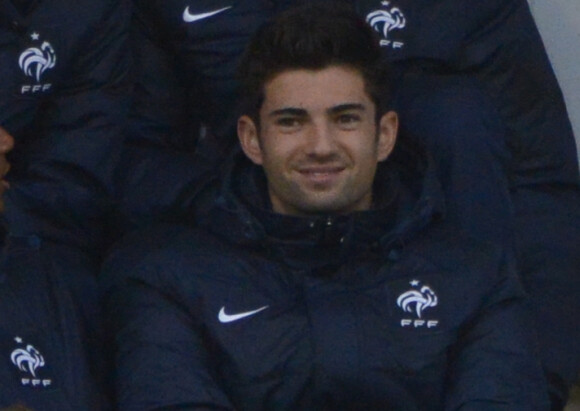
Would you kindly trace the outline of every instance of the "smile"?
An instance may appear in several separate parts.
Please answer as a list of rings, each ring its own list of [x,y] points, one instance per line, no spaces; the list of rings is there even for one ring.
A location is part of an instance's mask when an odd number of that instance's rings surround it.
[[[303,168],[299,170],[300,174],[309,181],[318,184],[331,183],[344,171],[345,167],[341,166],[326,166],[324,167],[313,167]]]

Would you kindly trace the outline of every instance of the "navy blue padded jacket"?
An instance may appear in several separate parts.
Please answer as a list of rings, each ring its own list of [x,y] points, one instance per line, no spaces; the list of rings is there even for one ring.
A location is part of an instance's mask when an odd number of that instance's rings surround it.
[[[162,226],[132,236],[111,255],[102,278],[108,319],[115,338],[118,400],[122,410],[355,410],[547,410],[547,390],[534,348],[534,334],[522,308],[523,295],[509,258],[497,247],[474,241],[439,219],[444,208],[437,181],[429,170],[421,181],[421,166],[396,173],[393,161],[381,167],[379,208],[342,216],[294,217],[271,213],[262,169],[239,157],[228,171],[221,187],[205,192],[195,217],[201,228]],[[407,156],[401,163],[414,164]]]
[[[6,218],[9,231],[16,236],[34,235],[92,250],[102,242],[102,215],[111,210],[112,176],[120,154],[123,122],[127,111],[129,94],[126,80],[130,59],[128,44],[130,5],[126,0],[63,0],[38,2],[24,15],[7,0],[1,0],[0,6],[0,125],[15,137],[15,148],[8,156],[12,167],[8,177],[11,187],[6,193]]]

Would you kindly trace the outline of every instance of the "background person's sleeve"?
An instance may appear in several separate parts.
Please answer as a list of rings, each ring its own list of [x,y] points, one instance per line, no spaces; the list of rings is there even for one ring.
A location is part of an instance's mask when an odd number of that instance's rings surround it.
[[[526,0],[504,0],[489,2],[487,7],[481,9],[472,4],[473,19],[466,28],[465,36],[455,60],[456,69],[465,73],[473,73],[484,85],[495,102],[507,128],[507,140],[514,158],[511,173],[513,187],[545,183],[576,183],[578,179],[578,164],[575,141],[563,97],[537,28]]]
[[[82,46],[67,79],[41,115],[40,123],[34,126],[45,134],[35,140],[27,143],[26,151],[30,165],[22,176],[16,176],[7,195],[10,199],[6,212],[9,220],[23,233],[34,233],[53,239],[91,248],[100,241],[103,215],[112,209],[113,176],[122,146],[122,131],[128,106],[129,90],[127,75],[130,63],[128,44],[129,1],[123,0],[106,0],[98,3],[90,12],[98,15],[99,19],[91,18],[92,27],[86,30],[86,37],[79,42]]]

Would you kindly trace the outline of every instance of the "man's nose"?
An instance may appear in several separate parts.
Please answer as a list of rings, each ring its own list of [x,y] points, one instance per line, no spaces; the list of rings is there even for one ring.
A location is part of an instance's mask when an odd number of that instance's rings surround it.
[[[324,155],[333,152],[335,148],[335,142],[331,127],[327,122],[314,122],[311,126],[308,135],[308,150],[310,154]]]

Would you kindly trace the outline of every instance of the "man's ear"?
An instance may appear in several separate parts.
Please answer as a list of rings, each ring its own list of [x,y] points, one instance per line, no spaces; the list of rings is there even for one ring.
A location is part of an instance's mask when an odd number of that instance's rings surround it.
[[[396,112],[392,111],[388,111],[379,119],[378,142],[378,162],[385,160],[391,153],[395,145],[398,131],[398,116]]]
[[[262,153],[258,136],[258,130],[254,121],[249,116],[245,115],[238,118],[237,129],[238,138],[245,154],[251,161],[258,165],[262,165]]]

